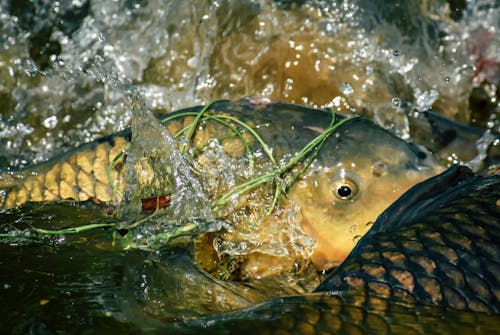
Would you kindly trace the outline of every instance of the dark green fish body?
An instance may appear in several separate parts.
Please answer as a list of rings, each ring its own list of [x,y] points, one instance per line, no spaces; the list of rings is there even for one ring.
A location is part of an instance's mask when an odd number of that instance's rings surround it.
[[[433,112],[429,111],[420,112],[415,115],[408,115],[409,127],[410,133],[412,140],[422,145],[431,151],[437,159],[448,164],[453,163],[466,162],[476,172],[487,171],[492,168],[500,166],[500,134],[493,129],[484,129],[466,125],[448,118],[442,115]]]

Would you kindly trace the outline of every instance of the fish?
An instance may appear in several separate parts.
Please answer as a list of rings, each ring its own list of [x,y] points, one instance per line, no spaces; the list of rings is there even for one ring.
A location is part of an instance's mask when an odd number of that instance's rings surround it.
[[[367,233],[345,261],[346,266],[335,271],[314,291],[318,292],[342,290],[357,287],[362,287],[382,295],[394,295],[440,306],[446,306],[461,310],[498,314],[500,310],[500,265],[499,258],[500,226],[498,218],[500,217],[500,175],[496,174],[486,177],[474,175],[468,167],[454,166],[443,174],[417,185],[388,208],[378,219],[371,230]]]
[[[439,173],[444,169],[425,148],[402,140],[364,117],[350,117],[334,113],[330,110],[316,109],[290,104],[256,100],[247,98],[237,101],[219,101],[207,106],[199,106],[185,109],[163,116],[158,120],[172,135],[187,134],[189,127],[201,113],[205,117],[192,135],[190,149],[185,151],[195,163],[195,169],[214,200],[226,193],[231,185],[221,186],[220,180],[228,179],[219,172],[220,166],[210,158],[210,143],[217,143],[227,156],[237,159],[251,155],[253,160],[245,158],[239,182],[245,182],[244,175],[259,176],[282,166],[301,150],[326,131],[333,121],[339,123],[338,128],[310,151],[304,160],[279,175],[282,180],[292,180],[286,188],[281,201],[299,207],[300,228],[317,242],[310,258],[317,269],[324,270],[339,265],[352,249],[359,238],[368,230],[379,214],[412,186]],[[0,173],[0,207],[3,211],[29,203],[63,201],[85,202],[92,201],[112,208],[120,203],[127,184],[126,173],[128,148],[135,143],[132,131],[129,129],[80,146],[44,162],[15,171]],[[143,210],[149,212],[157,206],[169,207],[176,203],[175,189],[162,194],[150,194],[143,199]],[[239,205],[243,212],[261,210],[265,204],[248,206]],[[150,167],[141,169],[144,179],[150,178],[155,172]],[[230,214],[213,211],[227,220],[235,217]],[[216,120],[216,116],[229,123],[230,127]],[[270,191],[272,180],[264,185]],[[238,127],[242,128],[238,134],[233,130]],[[250,134],[253,129],[260,138]]]
[[[195,333],[201,329],[206,334],[260,333],[271,334],[441,334],[498,333],[498,314],[500,310],[500,264],[499,260],[500,224],[500,174],[476,175],[468,167],[455,165],[442,173],[414,186],[382,213],[345,260],[311,293],[271,299],[251,307],[217,315],[189,319],[177,323],[174,333]]]
[[[412,140],[430,150],[433,154],[435,158],[447,164],[454,163],[461,163],[470,167],[475,172],[485,172],[500,167],[500,134],[493,127],[490,129],[484,129],[464,124],[429,110],[416,113],[407,112],[410,134]]]

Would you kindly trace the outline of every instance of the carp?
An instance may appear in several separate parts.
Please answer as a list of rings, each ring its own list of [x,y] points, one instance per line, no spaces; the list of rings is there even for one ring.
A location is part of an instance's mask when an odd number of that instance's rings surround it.
[[[281,204],[298,207],[297,219],[304,232],[317,242],[310,258],[317,269],[328,269],[339,264],[353,248],[357,240],[368,230],[379,214],[412,186],[441,172],[443,168],[425,148],[404,141],[365,118],[343,116],[328,110],[313,109],[291,104],[262,102],[246,99],[234,102],[220,101],[205,107],[194,107],[169,114],[159,119],[170,133],[186,137],[193,122],[199,122],[187,139],[190,148],[184,152],[194,162],[197,175],[206,191],[215,202],[240,184],[274,171],[280,171],[262,185],[266,191],[252,196],[246,193],[228,209],[220,205],[213,210],[215,216],[232,222],[236,229],[248,227],[248,217],[258,217],[270,199],[265,194],[276,192],[282,193]],[[15,171],[9,171],[0,175],[0,209],[5,210],[31,202],[80,201],[92,200],[113,207],[120,203],[127,183],[126,176],[128,146],[135,145],[131,129],[120,132],[86,144],[55,157],[51,160]],[[165,193],[144,195],[143,208],[156,210],[176,203],[175,188]],[[213,147],[217,147],[229,158],[238,161],[233,183],[225,182],[231,178],[227,176]],[[294,159],[297,153],[330,129],[332,125],[337,127],[307,152],[304,159],[285,169],[286,163]],[[148,180],[157,172],[149,166],[140,169],[141,178]],[[266,254],[266,248],[252,250],[252,252]],[[277,179],[282,185],[273,187]],[[153,198],[152,205],[146,204]]]

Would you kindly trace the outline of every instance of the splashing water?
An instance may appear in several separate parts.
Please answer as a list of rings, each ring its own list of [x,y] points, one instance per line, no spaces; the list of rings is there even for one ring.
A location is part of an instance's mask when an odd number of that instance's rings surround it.
[[[154,244],[158,246],[168,241],[171,235],[177,230],[199,234],[208,231],[215,231],[221,229],[221,223],[215,220],[211,213],[210,203],[203,186],[194,172],[195,168],[191,159],[179,150],[179,144],[151,112],[146,105],[141,94],[130,82],[126,77],[118,73],[112,73],[104,68],[102,61],[94,64],[85,72],[89,75],[113,86],[118,91],[123,93],[129,101],[133,115],[131,128],[132,132],[132,140],[126,151],[126,186],[124,195],[119,208],[118,215],[127,222],[124,226],[132,228],[133,242],[140,247],[150,247]],[[145,218],[141,213],[141,199],[167,195],[172,199],[172,205],[167,209]]]
[[[18,166],[47,159],[57,152],[124,128],[130,123],[131,115],[121,94],[105,83],[97,83],[93,80],[65,81],[39,73],[59,64],[82,72],[96,59],[124,74],[142,94],[147,104],[157,112],[163,112],[220,98],[237,99],[247,95],[315,106],[329,106],[348,113],[353,107],[372,117],[379,106],[387,105],[395,96],[419,106],[432,104],[433,110],[466,122],[478,120],[491,129],[497,129],[499,118],[471,116],[469,97],[473,89],[486,90],[481,83],[487,81],[493,96],[488,98],[490,114],[498,114],[497,84],[498,80],[498,5],[491,1],[471,1],[451,6],[448,1],[408,1],[392,7],[392,1],[356,1],[342,2],[310,1],[290,6],[267,0],[252,1],[190,2],[176,0],[162,1],[100,1],[37,2],[24,9],[12,1],[2,2],[0,14],[0,71],[1,157],[3,166]],[[426,92],[432,92],[433,99],[424,98]],[[41,31],[47,31],[47,36],[40,37]]]
[[[356,109],[409,140],[408,116],[430,108],[460,121],[491,129],[477,142],[478,154],[468,165],[478,168],[499,126],[499,1],[399,1],[365,0],[343,1],[274,1],[268,0],[186,1],[178,0],[86,1],[18,1],[0,1],[0,168],[17,167],[45,160],[62,151],[132,125],[134,138],[127,150],[127,187],[119,211],[121,223],[128,228],[134,245],[147,248],[157,235],[169,236],[179,228],[195,232],[218,231],[217,250],[234,257],[253,252],[287,257],[287,252],[308,258],[315,242],[306,238],[298,223],[300,215],[293,206],[283,208],[276,216],[248,218],[236,199],[216,213],[235,220],[231,227],[213,219],[210,209],[212,195],[255,175],[241,167],[248,162],[221,155],[215,142],[213,152],[207,152],[217,163],[210,173],[224,173],[224,178],[204,180],[199,166],[176,148],[178,144],[152,115],[222,98],[238,99],[244,96],[293,102],[347,112]],[[92,236],[74,251],[66,249],[76,238],[59,239],[51,246],[59,250],[40,248],[34,256],[22,249],[7,249],[8,259],[24,261],[7,263],[2,282],[8,301],[5,321],[26,332],[58,330],[74,331],[75,323],[109,332],[128,332],[120,327],[151,316],[169,320],[180,315],[166,313],[164,304],[178,305],[171,293],[181,289],[158,280],[180,263],[181,279],[205,287],[206,275],[187,268],[185,262],[160,264],[164,272],[155,276],[159,264],[136,251],[105,254],[98,248],[110,243],[104,235],[97,249]],[[140,199],[161,194],[172,196],[172,205],[151,216],[141,214]],[[208,285],[203,298],[197,297],[198,289],[177,297],[186,305],[201,303],[195,299],[226,298]],[[249,194],[247,204],[257,206],[269,201],[266,190]],[[27,210],[24,222],[53,223],[51,208],[41,222]],[[63,224],[87,223],[85,217],[75,220],[64,218]],[[13,312],[30,306],[27,319]],[[61,211],[75,217],[78,206]],[[480,101],[474,104],[471,91],[479,92]],[[105,307],[83,304],[82,300],[100,303]],[[151,331],[150,320],[142,325]],[[118,282],[128,272],[121,287]],[[450,155],[450,162],[461,160]],[[271,226],[281,221],[284,226]],[[151,269],[144,273],[145,264]],[[64,287],[64,295],[57,301]]]
[[[173,139],[166,129],[159,123],[152,114],[140,108],[132,123],[132,130],[133,136],[131,145],[127,150],[126,175],[127,185],[123,201],[120,207],[120,217],[134,218],[133,214],[140,213],[141,199],[162,195],[169,195],[172,200],[172,206],[157,215],[153,214],[149,220],[154,225],[149,224],[144,227],[138,226],[139,232],[134,235],[144,242],[135,241],[140,245],[149,243],[159,234],[168,232],[188,224],[204,224],[206,229],[197,229],[193,231],[198,234],[207,231],[219,230],[222,226],[212,217],[209,199],[204,190],[203,186],[195,174],[193,162],[178,149],[179,143]],[[135,220],[141,220],[140,216],[136,216]]]
[[[492,134],[491,130],[487,130],[480,139],[476,141],[476,147],[478,152],[477,156],[469,161],[465,162],[465,165],[469,167],[474,171],[481,171],[483,168],[484,162],[488,156],[488,151],[492,145],[498,145],[498,135]]]

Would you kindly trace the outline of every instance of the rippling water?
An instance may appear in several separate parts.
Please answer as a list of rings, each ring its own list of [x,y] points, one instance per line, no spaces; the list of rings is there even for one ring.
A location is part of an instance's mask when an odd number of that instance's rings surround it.
[[[348,111],[352,108],[369,115],[393,116],[401,102],[407,102],[421,111],[430,108],[463,121],[498,130],[498,90],[499,72],[498,7],[495,1],[463,1],[403,2],[395,1],[311,2],[269,1],[83,1],[4,1],[0,15],[0,35],[1,157],[3,166],[17,166],[45,159],[60,150],[123,128],[130,124],[131,113],[123,91],[88,71],[97,64],[107,72],[121,74],[139,90],[152,110],[162,113],[219,98],[237,99],[248,95],[316,106],[331,106],[341,111]]]
[[[500,131],[500,13],[498,1],[393,1],[258,1],[98,0],[28,1],[1,0],[0,5],[0,169],[15,168],[42,161],[61,151],[129,126],[141,108],[130,108],[136,103],[157,115],[188,106],[207,103],[215,99],[238,99],[244,96],[277,100],[364,114],[405,138],[409,137],[408,117],[430,109],[465,123],[496,132]],[[160,329],[168,322],[186,316],[206,314],[248,305],[260,300],[271,291],[276,294],[293,292],[264,285],[264,289],[235,287],[205,278],[191,267],[186,255],[176,251],[157,254],[123,249],[120,238],[105,231],[35,241],[29,236],[18,236],[16,242],[0,244],[0,293],[5,327],[15,333],[72,333],[76,325],[83,327],[76,332],[127,333]],[[1,215],[1,224],[64,226],[111,220],[87,209],[56,205],[30,207]],[[203,297],[224,291],[217,303],[202,304]],[[187,302],[194,296],[198,299],[194,306]],[[180,269],[175,274],[163,275],[171,269]],[[200,282],[207,288],[200,292]]]

